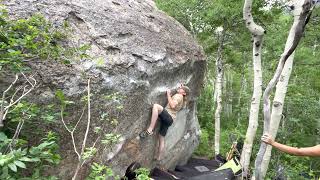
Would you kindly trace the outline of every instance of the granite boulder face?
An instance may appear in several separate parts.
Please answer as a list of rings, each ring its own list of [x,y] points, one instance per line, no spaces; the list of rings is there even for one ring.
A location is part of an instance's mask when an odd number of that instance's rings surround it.
[[[57,27],[61,26],[66,20],[72,29],[72,34],[67,41],[69,45],[77,45],[87,44],[91,46],[87,53],[93,58],[72,61],[71,65],[66,65],[53,61],[34,61],[29,64],[36,76],[39,85],[27,99],[44,106],[55,101],[55,92],[61,89],[67,98],[77,102],[74,106],[65,110],[69,113],[65,120],[71,124],[76,122],[84,107],[79,100],[87,93],[87,78],[91,76],[91,89],[92,93],[91,108],[91,124],[88,138],[87,146],[92,146],[98,137],[101,136],[96,143],[97,153],[92,161],[97,162],[111,166],[116,173],[123,175],[126,168],[132,161],[137,161],[150,168],[156,166],[153,159],[157,140],[156,135],[140,140],[136,137],[149,124],[152,104],[157,103],[164,106],[166,102],[166,90],[176,88],[180,82],[186,83],[191,90],[187,107],[178,113],[177,119],[170,128],[165,138],[166,142],[164,159],[160,162],[166,167],[171,168],[178,164],[182,164],[186,162],[198,144],[199,132],[199,126],[197,118],[196,100],[202,86],[206,65],[204,53],[202,49],[183,26],[173,19],[157,9],[155,3],[151,0],[4,0],[11,18],[26,18],[35,13],[41,13]],[[56,127],[52,127],[60,136],[60,151],[63,159],[59,166],[53,170],[61,179],[70,179],[76,166],[77,157],[73,150],[72,142],[70,137],[59,119]],[[99,142],[104,136],[93,133],[94,127],[101,127],[104,134],[111,133],[119,134],[121,137],[118,142],[111,145],[105,145]],[[87,110],[76,133],[76,144],[80,148],[86,127]],[[83,166],[81,173],[82,179],[88,172],[88,166]],[[115,97],[109,96],[115,92],[119,93]],[[107,120],[103,121],[104,115],[108,115]],[[1,81],[3,85],[7,85],[6,81]]]

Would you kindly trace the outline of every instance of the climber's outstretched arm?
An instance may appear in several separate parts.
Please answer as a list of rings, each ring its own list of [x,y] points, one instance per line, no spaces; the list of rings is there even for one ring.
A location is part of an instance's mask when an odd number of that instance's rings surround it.
[[[277,142],[273,140],[271,136],[267,134],[266,134],[262,136],[261,140],[268,144],[269,144],[283,152],[293,155],[298,156],[312,156],[314,157],[319,156],[320,158],[320,145],[315,146],[311,147],[299,148],[288,146]]]

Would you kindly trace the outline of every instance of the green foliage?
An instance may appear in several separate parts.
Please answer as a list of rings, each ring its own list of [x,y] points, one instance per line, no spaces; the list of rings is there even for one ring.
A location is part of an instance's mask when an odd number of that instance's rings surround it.
[[[104,124],[107,124],[105,123],[101,123],[101,126],[96,126],[93,131],[98,137],[96,141],[92,147],[85,147],[85,148],[84,152],[80,153],[81,159],[78,163],[83,164],[84,164],[94,157],[98,150],[94,147],[96,142],[99,140],[102,135],[101,142],[103,144],[109,146],[116,144],[119,140],[121,136],[121,135],[113,133],[104,134]],[[100,180],[108,178],[108,177],[116,179],[120,179],[118,175],[114,175],[112,169],[104,165],[96,164],[98,163],[93,163],[91,172],[88,178],[86,179],[91,179]],[[59,90],[57,91],[56,92],[56,97],[59,101],[61,113],[62,117],[65,113],[64,112],[68,105],[75,105],[75,103],[74,102],[67,99],[64,94],[63,91]],[[108,113],[102,113],[100,116],[100,121],[106,121],[111,123],[109,124],[113,125],[117,125],[117,120],[113,118],[110,122],[108,115]],[[66,124],[68,133],[73,132],[77,129],[77,124],[73,126],[69,124]],[[118,101],[119,96],[117,94],[112,96],[108,96],[108,100]],[[88,102],[88,96],[83,96],[80,101],[86,105]],[[93,94],[90,94],[90,103],[94,98]],[[116,102],[119,103],[121,102]]]
[[[56,93],[56,98],[60,101],[60,105],[62,109],[65,109],[67,105],[70,105],[75,104],[73,101],[67,100],[62,90],[57,90]],[[87,96],[84,96],[84,97],[86,100],[84,102],[86,103],[87,102]]]
[[[213,150],[212,146],[213,147],[212,141],[210,141],[209,136],[209,135],[206,129],[203,128],[201,132],[200,141],[200,143],[198,147],[194,153],[197,156],[212,158],[214,154]]]
[[[8,113],[6,120],[6,125],[2,131],[6,133],[1,133],[1,146],[0,144],[1,159],[6,161],[2,163],[3,172],[1,179],[8,179],[26,177],[22,179],[57,179],[54,177],[49,176],[46,178],[42,177],[42,170],[47,166],[57,165],[61,157],[56,153],[57,147],[55,136],[49,132],[47,138],[41,140],[41,144],[36,146],[34,145],[38,139],[46,130],[45,126],[55,122],[56,118],[56,114],[53,105],[49,105],[41,107],[32,103],[25,101],[21,101],[12,107]],[[69,31],[67,23],[62,27],[56,27],[39,14],[35,14],[26,19],[14,19],[9,17],[5,7],[1,5],[0,10],[0,72],[13,73],[20,71],[29,71],[28,63],[33,61],[46,60],[54,60],[62,63],[69,64],[71,60],[86,57],[85,51],[89,48],[87,44],[79,47],[64,47],[64,42],[69,35]],[[13,137],[13,139],[7,138],[18,132],[19,138]],[[62,101],[66,104],[71,103],[67,101]],[[28,173],[24,169],[28,167]],[[32,141],[28,140],[33,136]],[[16,132],[12,131],[16,129]]]
[[[53,105],[41,106],[25,101],[20,101],[20,102],[13,106],[12,108],[7,115],[6,126],[3,130],[9,134],[14,132],[11,132],[11,129],[15,129],[19,123],[23,123],[23,127],[26,131],[21,131],[20,133],[24,140],[20,139],[18,143],[27,143],[28,139],[29,138],[33,135],[39,135],[40,137],[47,133],[45,129],[43,129],[44,126],[55,124],[58,118],[58,113],[57,115],[56,110]],[[36,125],[38,128],[34,128]]]
[[[95,127],[94,130],[95,133],[98,134],[101,132],[102,128],[100,127]]]
[[[27,102],[23,101],[24,102],[20,102],[14,106],[8,115],[10,120],[10,122],[15,123],[22,121],[34,120],[34,119],[38,118],[38,116],[40,113],[40,108],[34,104],[31,104]]]
[[[127,97],[123,95],[118,92],[116,92],[103,96],[104,99],[107,100],[115,102],[119,102],[126,98]]]
[[[91,166],[91,171],[89,175],[86,179],[87,180],[100,180],[111,179],[120,180],[120,176],[119,175],[115,175],[113,171],[110,167],[96,163],[94,162]],[[140,168],[135,171],[137,180],[149,180],[151,179],[149,176],[150,174],[150,170],[146,168]]]
[[[39,145],[34,145],[39,141],[39,137],[53,125],[61,114],[58,111],[55,105],[51,104],[41,105],[34,104],[27,101],[21,101],[10,109],[6,119],[6,125],[0,135],[0,167],[3,171],[0,174],[2,179],[58,179],[52,176],[43,177],[43,169],[47,169],[48,166],[53,166],[59,163],[60,157],[56,152],[58,148],[55,137],[50,131],[47,138],[41,140]],[[66,64],[70,64],[74,60],[87,58],[90,59],[86,52],[90,48],[90,44],[85,44],[78,47],[68,47],[66,41],[70,35],[71,29],[66,21],[62,27],[57,27],[47,20],[40,14],[35,14],[28,18],[24,19],[15,19],[9,17],[5,7],[1,5],[0,8],[0,73],[4,72],[15,73],[21,71],[32,71],[29,66],[29,62],[44,60],[44,61],[53,60]],[[107,145],[112,145],[119,140],[120,135],[112,134],[104,134],[105,124],[100,127],[95,127],[94,132],[99,136],[103,135],[102,142]],[[56,96],[60,103],[60,109],[63,116],[68,114],[65,110],[76,103],[67,99],[61,90],[57,90]],[[117,112],[123,109],[121,102],[125,96],[120,95],[120,93],[115,93],[103,98],[106,100],[117,103],[116,110]],[[85,161],[91,158],[97,153],[97,149],[93,147],[86,147],[84,151],[81,155],[81,160]],[[118,120],[114,117],[108,117],[106,112],[100,120],[105,120],[113,126],[118,126]],[[119,180],[119,176],[114,175],[110,168],[102,167],[106,177],[113,177]],[[14,135],[14,130],[18,131],[19,138],[8,138]],[[87,96],[80,98],[86,104],[88,100]],[[96,64],[102,65],[99,59]],[[98,164],[96,168],[99,170]]]
[[[223,110],[221,117],[221,154],[225,154],[229,150],[231,143],[229,134],[233,134],[239,139],[244,137],[247,129],[252,92],[253,75],[252,68],[252,50],[251,35],[246,28],[242,19],[242,13],[243,1],[228,1],[218,0],[214,1],[186,0],[156,0],[158,7],[176,19],[192,33],[203,47],[207,56],[208,66],[204,87],[199,97],[197,106],[198,112],[198,118],[202,132],[200,144],[194,155],[212,157],[214,137],[214,114],[215,110],[214,97],[215,60],[218,43],[215,29],[226,24],[226,34],[225,45],[223,50],[224,76],[223,98],[222,102]],[[314,16],[309,23],[303,39],[296,51],[294,68],[292,73],[284,106],[283,116],[277,140],[282,143],[302,147],[320,144],[319,131],[320,127],[319,120],[319,98],[320,94],[319,65],[319,25],[317,17],[320,13],[319,7],[313,12]],[[269,10],[262,9],[269,1],[260,1],[254,1],[252,8],[252,13],[256,22],[266,30],[263,43],[262,54],[263,90],[275,71],[280,56],[283,52],[287,36],[292,23],[292,16],[282,9],[282,5],[278,4]],[[319,174],[320,161],[316,158],[305,158],[289,156],[274,150],[266,179],[273,179],[276,175],[277,167],[282,166],[287,177],[293,179],[299,179],[301,173],[310,174],[310,179]],[[260,143],[260,139],[263,123],[262,111],[259,111],[259,126],[253,148],[252,165]]]
[[[96,154],[97,150],[97,149],[93,147],[89,147],[88,149],[87,147],[82,155],[82,159],[84,160],[87,160],[91,158]]]
[[[39,108],[37,107],[33,104],[31,104],[23,102],[19,102],[13,109],[11,112],[11,118],[10,116],[11,121],[15,122],[19,122],[23,114],[24,115],[28,118],[28,119],[36,117],[39,112]]]
[[[109,117],[108,113],[102,113],[100,116],[100,121],[104,121],[109,123],[110,124],[114,126],[117,126],[119,122],[118,123],[118,119],[114,118],[109,118]],[[120,105],[116,107],[117,110],[121,110],[123,107],[124,106]],[[121,108],[118,107],[120,106]]]
[[[109,134],[105,134],[102,140],[101,139],[101,143],[106,145],[110,145],[114,144],[118,142],[121,136],[122,135],[110,133]]]
[[[91,167],[91,171],[89,175],[86,179],[87,180],[103,180],[111,178],[116,180],[120,180],[120,177],[118,175],[114,175],[112,169],[104,165],[99,164],[94,162]]]
[[[212,133],[208,135],[210,136],[213,136],[214,126],[214,119],[213,121],[214,115],[214,102],[213,104],[214,98],[213,99],[214,93],[214,89],[212,83],[207,83],[204,87],[201,94],[199,98],[199,102],[200,102],[197,107],[199,112],[200,112],[198,115],[200,125],[203,129],[207,129],[209,131],[205,131],[203,132]],[[211,118],[211,122],[210,120]]]
[[[60,162],[60,157],[57,153],[58,146],[56,143],[56,139],[55,135],[51,132],[49,132],[46,138],[43,139],[41,143],[37,146],[32,146],[31,148],[27,148],[22,146],[15,149],[11,149],[9,145],[8,145],[9,149],[8,153],[4,150],[0,152],[0,168],[3,170],[0,174],[0,179],[14,179],[23,176],[24,169],[28,168],[28,172],[34,172],[33,177],[40,173],[46,165],[56,165]],[[1,133],[1,143],[9,144],[8,139],[4,133]],[[27,179],[27,177],[24,178]]]
[[[57,57],[59,56],[58,52],[63,48],[57,45],[56,41],[64,38],[64,36],[56,30],[53,29],[52,25],[45,20],[42,15],[35,15],[27,19],[21,19],[12,21],[8,19],[7,15],[3,9],[0,18],[3,20],[0,27],[0,30],[3,40],[0,44],[0,48],[2,52],[0,57],[1,59],[0,63],[0,67],[9,66],[10,69],[15,70],[20,70],[23,66],[24,61],[28,61],[37,58],[42,58],[40,59],[48,58],[48,56]]]
[[[109,121],[108,114],[109,113],[102,113],[100,116],[100,121]]]
[[[69,35],[70,30],[66,22],[64,27],[56,27],[48,21],[40,14],[36,14],[26,19],[21,19],[11,20],[8,16],[6,9],[1,5],[0,10],[0,71],[4,68],[15,71],[27,70],[26,62],[37,60],[55,60],[69,65],[71,61],[80,58],[90,58],[85,52],[91,47],[88,45],[83,45],[79,47],[65,47],[59,42],[63,42]]]
[[[146,168],[140,168],[136,170],[135,171],[136,175],[136,179],[139,180],[150,180],[151,178],[149,177],[150,173],[150,170]]]

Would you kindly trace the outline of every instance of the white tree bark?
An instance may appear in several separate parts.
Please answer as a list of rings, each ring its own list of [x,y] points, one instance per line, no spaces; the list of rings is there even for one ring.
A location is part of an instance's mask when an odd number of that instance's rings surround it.
[[[243,17],[245,21],[246,26],[251,33],[253,37],[253,64],[254,82],[253,93],[251,101],[250,113],[249,118],[249,123],[243,148],[241,155],[241,159],[240,162],[243,168],[243,177],[247,177],[249,172],[249,167],[252,150],[252,147],[258,125],[258,118],[260,103],[262,92],[262,80],[261,57],[261,49],[262,45],[263,37],[265,30],[260,26],[255,23],[251,14],[252,0],[246,0],[244,4],[243,13]]]
[[[276,137],[279,127],[280,121],[281,121],[284,104],[285,96],[286,96],[287,88],[290,77],[292,70],[293,63],[294,57],[294,52],[288,59],[284,67],[279,80],[276,87],[275,96],[273,102],[271,117],[269,134],[274,138]],[[272,146],[267,146],[266,152],[265,152],[261,166],[262,172],[262,176],[265,177],[268,167],[270,161],[271,155]]]
[[[219,45],[217,54],[216,65],[216,82],[215,86],[216,100],[217,103],[216,103],[215,118],[215,136],[214,149],[215,155],[219,154],[220,152],[220,117],[222,109],[222,97],[223,77],[223,68],[222,55],[224,40],[225,33],[225,29],[224,27],[222,31],[220,34],[219,41]]]
[[[290,56],[285,64],[278,83],[277,84],[272,108],[270,126],[269,134],[275,139],[276,138],[279,127],[280,121],[281,121],[284,104],[285,96],[286,96],[287,88],[292,70],[293,63],[294,57],[294,51],[291,56]],[[262,174],[264,178],[265,177],[268,167],[270,161],[271,155],[272,146],[267,146],[267,148],[263,158],[263,161],[261,166],[262,170]],[[294,32],[290,31],[290,33],[286,43],[285,50],[288,50],[293,42]]]
[[[223,83],[222,94],[224,94],[225,98],[223,105],[224,112],[223,112],[226,117],[226,118],[230,118],[232,114],[232,103],[233,97],[232,92],[232,85],[233,81],[231,69],[227,67],[223,67],[224,71],[223,79],[224,79]]]
[[[220,116],[222,109],[222,95],[223,73],[218,73],[215,87],[216,85],[217,101],[216,105],[217,104],[215,112],[215,138],[214,149],[215,155],[219,154],[220,153],[219,149],[220,151]]]
[[[295,0],[294,3],[295,6],[294,11],[294,22],[291,28],[288,38],[287,42],[288,44],[284,52],[281,56],[278,66],[275,73],[273,77],[270,81],[263,95],[264,103],[264,126],[263,133],[266,134],[266,133],[270,134],[270,127],[274,124],[270,124],[271,120],[270,103],[269,95],[270,97],[271,92],[275,85],[279,80],[281,74],[283,70],[285,64],[288,59],[292,54],[296,48],[299,43],[304,31],[306,24],[307,24],[314,6],[313,5],[312,0]],[[265,155],[266,150],[267,146],[264,142],[262,142],[256,159],[254,175],[253,179],[261,180],[264,179],[265,175],[267,168],[266,166],[262,167],[263,159]]]

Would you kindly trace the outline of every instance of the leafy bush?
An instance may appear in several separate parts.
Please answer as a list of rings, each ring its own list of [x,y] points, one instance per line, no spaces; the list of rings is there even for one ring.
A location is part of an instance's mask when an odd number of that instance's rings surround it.
[[[150,173],[150,170],[146,168],[140,168],[135,171],[137,175],[136,176],[137,180],[150,180],[151,178],[149,177]]]
[[[213,152],[212,143],[209,138],[209,134],[208,134],[207,130],[203,129],[201,131],[200,139],[200,143],[198,147],[194,153],[194,154],[198,156],[209,157],[209,158],[213,156],[214,153]]]
[[[87,180],[105,180],[105,179],[113,177],[116,180],[120,180],[120,177],[118,175],[114,175],[114,174],[111,168],[107,167],[107,166],[96,163],[92,163],[94,164],[91,167],[91,171],[89,175],[86,179]]]
[[[24,173],[25,173],[24,169],[28,167],[28,171],[33,173],[32,177],[40,176],[41,172],[45,167],[47,165],[57,165],[60,161],[60,157],[57,153],[58,146],[56,143],[56,139],[55,135],[51,132],[49,132],[46,138],[43,139],[41,144],[37,146],[33,146],[29,148],[22,146],[15,149],[11,148],[9,143],[11,141],[4,133],[0,133],[0,141],[2,145],[2,149],[4,149],[4,144],[8,145],[5,151],[0,152],[0,166],[2,170],[0,176],[1,179],[15,179],[21,177],[26,177]]]
[[[86,45],[78,47],[64,47],[61,42],[67,38],[69,30],[66,22],[63,27],[56,27],[48,21],[40,14],[35,14],[29,18],[13,20],[9,19],[8,14],[4,6],[0,5],[0,71],[4,68],[15,71],[27,70],[24,63],[35,60],[56,60],[64,63],[69,64],[72,59],[87,57],[89,56],[84,52],[90,47]]]

